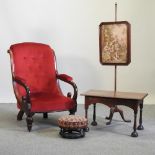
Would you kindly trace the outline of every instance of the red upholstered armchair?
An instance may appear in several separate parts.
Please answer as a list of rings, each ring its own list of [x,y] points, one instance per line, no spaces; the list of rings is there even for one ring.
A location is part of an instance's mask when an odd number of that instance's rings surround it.
[[[47,45],[39,43],[20,43],[18,44],[11,45],[8,51],[10,55],[11,61],[11,66],[13,85],[14,91],[17,101],[17,107],[19,108],[19,112],[17,116],[17,120],[22,120],[23,115],[25,112],[26,116],[27,127],[29,131],[31,131],[33,119],[33,115],[36,113],[43,113],[43,118],[47,118],[49,112],[58,111],[68,111],[72,114],[76,113],[77,105],[77,86],[73,81],[72,77],[65,74],[58,74],[56,67],[56,59],[54,51]],[[59,83],[59,79],[73,86],[73,95],[69,92],[66,97],[62,92]]]

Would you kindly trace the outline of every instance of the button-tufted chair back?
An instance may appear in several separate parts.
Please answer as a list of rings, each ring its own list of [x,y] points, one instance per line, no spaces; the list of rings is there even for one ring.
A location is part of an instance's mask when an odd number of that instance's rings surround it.
[[[22,43],[20,44],[15,44],[10,47],[10,48],[12,52],[11,57],[12,61],[12,71],[15,77],[18,77],[25,81],[25,82],[29,87],[32,93],[50,92],[52,96],[60,93],[56,80],[56,76],[55,59],[54,51],[48,45],[37,43]],[[20,85],[16,85],[19,95],[23,95],[25,92],[21,86]]]

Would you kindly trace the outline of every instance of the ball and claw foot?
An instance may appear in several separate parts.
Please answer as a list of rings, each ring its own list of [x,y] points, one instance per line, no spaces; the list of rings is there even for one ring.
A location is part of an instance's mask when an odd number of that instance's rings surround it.
[[[138,133],[135,131],[134,130],[131,134],[131,137],[138,137]]]
[[[95,121],[94,121],[90,124],[93,126],[97,126],[97,122]]]
[[[143,125],[139,125],[137,128],[137,130],[144,130],[144,129]]]

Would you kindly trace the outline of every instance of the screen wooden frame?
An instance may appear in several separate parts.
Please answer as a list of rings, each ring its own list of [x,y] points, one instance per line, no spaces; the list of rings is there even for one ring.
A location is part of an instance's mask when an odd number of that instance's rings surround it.
[[[102,65],[128,65],[131,61],[131,28],[130,23],[129,23],[126,21],[117,21],[115,22],[102,22],[99,26],[99,45],[100,57],[100,61]]]

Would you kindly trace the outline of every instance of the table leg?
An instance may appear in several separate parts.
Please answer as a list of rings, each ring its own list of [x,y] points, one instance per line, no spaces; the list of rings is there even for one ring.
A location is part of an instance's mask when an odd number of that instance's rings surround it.
[[[92,126],[96,126],[97,125],[96,118],[96,103],[92,104],[94,105],[93,108],[93,122],[91,124]]]
[[[88,108],[85,108],[85,118],[88,118]]]
[[[88,107],[85,107],[85,117],[88,121]],[[87,126],[88,127],[84,128],[84,131],[87,132],[89,131],[89,127]]]
[[[143,105],[143,101],[140,105],[140,112],[139,125],[137,128],[139,130],[144,130],[144,128],[142,124],[142,117]]]
[[[138,134],[136,130],[137,126],[137,110],[138,109],[134,110],[134,123],[133,130],[135,130],[131,133],[131,137],[138,137]]]

